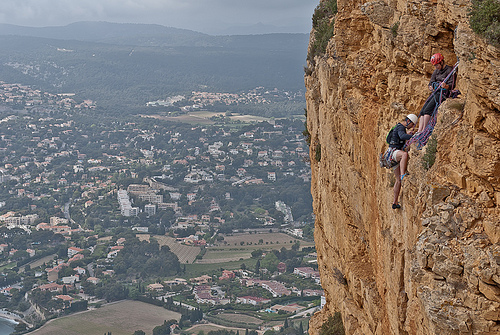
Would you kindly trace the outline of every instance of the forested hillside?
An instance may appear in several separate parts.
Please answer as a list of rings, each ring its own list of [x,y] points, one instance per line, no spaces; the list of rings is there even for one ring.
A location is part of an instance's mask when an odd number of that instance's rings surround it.
[[[158,26],[130,25],[112,25],[113,30],[108,33],[104,30],[100,39],[91,23],[87,23],[84,30],[71,29],[65,33],[53,27],[51,31],[30,29],[23,27],[4,26],[0,35],[0,81],[35,85],[45,90],[57,93],[77,93],[77,98],[95,100],[100,107],[132,111],[149,101],[195,90],[204,90],[214,92],[240,92],[260,86],[295,92],[303,88],[303,67],[308,36],[304,34],[280,34],[241,36],[213,36]],[[136,34],[132,34],[133,28],[138,29]]]

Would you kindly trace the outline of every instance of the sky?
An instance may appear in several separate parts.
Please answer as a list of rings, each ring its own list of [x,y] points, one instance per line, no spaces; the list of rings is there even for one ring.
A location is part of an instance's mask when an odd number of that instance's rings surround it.
[[[318,4],[320,0],[1,0],[0,13],[0,23],[5,23],[32,27],[63,26],[74,22],[85,21],[103,21],[121,23],[149,23],[178,28],[188,29],[210,34],[228,33],[232,30],[237,31],[237,27],[257,25],[264,30],[286,30],[265,32],[276,32],[309,33],[311,28],[311,20],[314,9]],[[270,28],[269,24],[279,28]]]

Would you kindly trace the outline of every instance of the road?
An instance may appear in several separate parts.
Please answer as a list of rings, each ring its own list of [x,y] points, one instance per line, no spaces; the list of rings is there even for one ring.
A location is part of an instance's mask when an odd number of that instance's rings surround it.
[[[291,317],[290,318],[290,319],[295,318],[305,317],[308,315],[306,314],[313,315],[318,309],[319,311],[319,307],[317,306],[300,312],[296,314]]]

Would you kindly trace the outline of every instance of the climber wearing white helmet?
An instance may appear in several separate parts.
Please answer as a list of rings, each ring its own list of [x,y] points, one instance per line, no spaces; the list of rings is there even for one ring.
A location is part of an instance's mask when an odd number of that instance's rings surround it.
[[[413,130],[406,132],[407,129],[414,128],[418,119],[415,114],[409,114],[402,123],[397,123],[388,140],[390,150],[393,150],[391,159],[398,163],[394,167],[394,171],[396,179],[394,186],[394,197],[392,207],[393,209],[397,209],[401,207],[398,203],[402,180],[407,174],[408,152],[402,150],[405,142],[411,138],[414,132]]]

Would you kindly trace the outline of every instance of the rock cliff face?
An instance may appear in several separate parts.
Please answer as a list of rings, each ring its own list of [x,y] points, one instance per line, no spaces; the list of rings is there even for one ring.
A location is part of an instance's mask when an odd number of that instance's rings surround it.
[[[347,334],[369,335],[408,334],[500,334],[500,50],[489,45],[470,30],[467,13],[471,2],[466,0],[391,0],[367,2],[356,0],[338,0],[338,12],[335,19],[335,34],[328,44],[326,55],[309,61],[305,77],[307,105],[307,126],[311,136],[312,191],[316,218],[315,234],[319,268],[327,302],[323,310],[312,317],[309,333],[317,334],[322,323],[336,311],[340,311]],[[453,65],[459,58],[458,87],[462,94],[458,99],[448,99],[440,108],[434,135],[437,139],[436,163],[428,170],[424,168],[426,147],[421,152],[411,147],[409,173],[403,182],[400,211],[391,209],[394,174],[378,165],[378,155],[386,149],[385,137],[389,129],[411,112],[417,115],[429,93],[426,87],[433,69],[428,60],[434,52],[442,52],[448,65]]]

